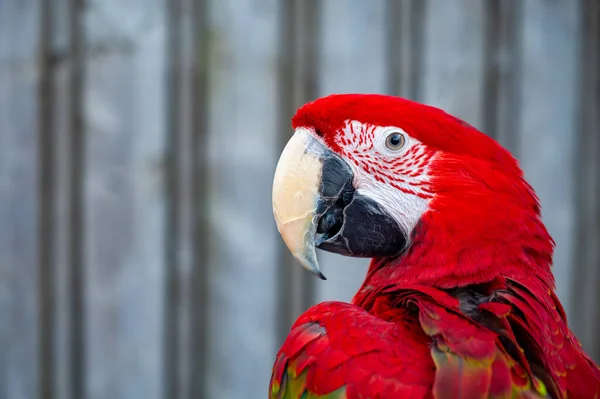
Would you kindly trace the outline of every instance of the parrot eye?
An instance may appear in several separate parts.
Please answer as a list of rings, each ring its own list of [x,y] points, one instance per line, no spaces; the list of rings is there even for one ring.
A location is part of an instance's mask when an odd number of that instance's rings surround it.
[[[404,136],[400,133],[399,132],[395,132],[390,134],[389,134],[386,139],[386,146],[391,150],[398,150],[404,146],[405,140]]]

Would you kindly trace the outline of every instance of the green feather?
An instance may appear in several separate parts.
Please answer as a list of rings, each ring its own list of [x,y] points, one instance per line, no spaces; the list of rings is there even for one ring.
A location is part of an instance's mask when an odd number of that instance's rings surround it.
[[[298,376],[288,367],[282,378],[281,384],[274,383],[271,390],[270,399],[346,399],[346,391],[344,386],[334,391],[323,395],[319,395],[309,392],[306,388],[306,378],[307,372],[305,371]]]

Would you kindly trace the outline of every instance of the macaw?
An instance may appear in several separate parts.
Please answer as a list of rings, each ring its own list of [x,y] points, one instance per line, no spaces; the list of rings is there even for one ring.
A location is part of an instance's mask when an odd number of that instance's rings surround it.
[[[555,293],[555,283],[551,268],[554,243],[541,219],[539,201],[513,156],[494,140],[446,111],[402,98],[373,94],[337,94],[320,98],[301,107],[291,120],[294,133],[281,154],[274,176],[272,199],[276,225],[289,251],[307,269],[323,280],[314,248],[347,256],[372,258],[364,282],[350,303],[324,302],[309,309],[295,321],[274,362],[268,394],[270,398],[439,398],[599,398],[600,369],[585,352],[568,325],[566,315]]]

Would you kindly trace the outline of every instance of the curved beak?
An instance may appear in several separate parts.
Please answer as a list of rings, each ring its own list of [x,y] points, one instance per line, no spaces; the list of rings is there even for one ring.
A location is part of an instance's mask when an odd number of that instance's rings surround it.
[[[349,256],[364,257],[397,256],[405,249],[408,236],[394,219],[373,199],[353,187],[354,173],[346,161],[314,137],[308,129],[298,128],[284,149],[275,172],[273,187],[273,210],[278,229],[286,245],[296,259],[308,270],[321,279],[325,279],[318,265],[315,248]]]
[[[318,265],[315,249],[315,239],[316,229],[315,218],[318,205],[319,189],[322,172],[322,158],[324,147],[312,137],[306,129],[298,129],[284,149],[280,158],[275,172],[272,198],[274,215],[278,230],[291,253],[305,268],[321,279],[325,279]]]

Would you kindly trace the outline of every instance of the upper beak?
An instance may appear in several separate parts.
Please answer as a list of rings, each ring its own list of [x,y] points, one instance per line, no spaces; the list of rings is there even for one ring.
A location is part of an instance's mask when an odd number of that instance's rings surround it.
[[[274,214],[278,230],[291,253],[303,266],[321,279],[325,279],[318,265],[315,249],[315,236],[317,228],[316,216],[319,199],[319,190],[323,166],[322,160],[325,148],[305,129],[298,129],[284,149],[280,158],[275,172],[272,197]]]

